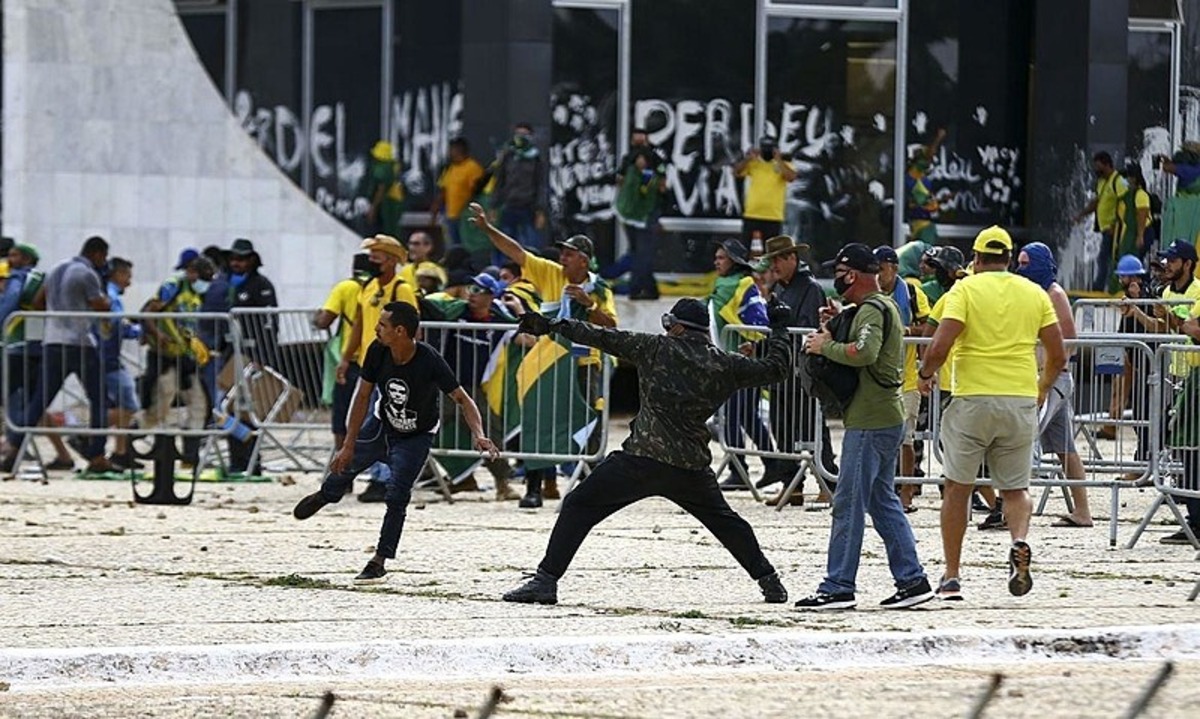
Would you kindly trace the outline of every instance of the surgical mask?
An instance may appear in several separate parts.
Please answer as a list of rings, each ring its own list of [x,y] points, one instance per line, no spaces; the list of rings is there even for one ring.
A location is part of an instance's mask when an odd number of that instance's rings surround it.
[[[245,282],[247,278],[247,274],[243,273],[241,274],[231,274],[229,279],[231,286],[236,288],[241,286]]]
[[[377,262],[370,262],[366,271],[367,274],[372,278],[381,276],[383,273],[382,264]]]
[[[211,282],[208,280],[199,279],[191,283],[192,289],[198,294],[202,295],[206,293],[211,286]]]
[[[847,282],[845,274],[834,277],[834,283],[833,283],[835,291],[839,296],[844,296],[846,292],[850,287],[852,283]]]

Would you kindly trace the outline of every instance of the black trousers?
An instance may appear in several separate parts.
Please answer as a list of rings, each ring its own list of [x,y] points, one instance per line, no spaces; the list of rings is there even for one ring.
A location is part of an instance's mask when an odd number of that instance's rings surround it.
[[[607,517],[627,506],[648,497],[657,496],[670,500],[699,520],[722,544],[755,580],[774,573],[774,569],[763,553],[751,526],[729,506],[717,484],[712,469],[688,470],[665,464],[659,461],[618,451],[610,455],[564,499],[544,557],[539,566],[540,570],[556,578],[562,577],[590,530]]]

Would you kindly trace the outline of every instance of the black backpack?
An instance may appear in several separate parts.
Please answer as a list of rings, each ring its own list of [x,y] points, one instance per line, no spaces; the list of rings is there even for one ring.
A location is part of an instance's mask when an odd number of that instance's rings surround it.
[[[858,368],[838,363],[822,355],[804,354],[800,364],[801,387],[806,393],[819,401],[824,415],[829,418],[842,419],[859,385]],[[827,327],[834,341],[845,343],[850,340],[851,327],[859,307],[853,307],[842,311],[828,322]],[[876,307],[883,315],[883,341],[886,342],[891,330],[891,310],[880,300],[873,298],[864,303]],[[867,373],[874,382],[883,388],[894,388],[902,386],[900,382],[883,382],[875,374],[872,368],[866,367]]]

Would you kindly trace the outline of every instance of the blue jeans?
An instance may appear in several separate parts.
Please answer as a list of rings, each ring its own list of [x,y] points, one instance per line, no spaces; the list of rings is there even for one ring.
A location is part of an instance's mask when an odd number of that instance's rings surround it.
[[[510,208],[506,207],[500,212],[499,229],[525,247],[536,248],[540,246],[540,236],[535,226],[535,213],[532,207],[520,208]]]
[[[435,435],[428,433],[405,437],[398,437],[385,430],[379,420],[369,415],[354,446],[354,454],[349,468],[343,473],[330,473],[326,477],[319,492],[330,503],[338,503],[351,485],[357,475],[376,462],[387,461],[391,474],[385,494],[386,510],[376,551],[380,556],[390,559],[395,557],[406,517],[406,508],[410,500],[413,486],[428,457]]]
[[[449,241],[447,245],[451,247],[462,245],[461,228],[462,218],[451,218],[447,217],[444,221]]]
[[[27,395],[23,425],[31,427],[39,424],[46,408],[60,391],[67,377],[73,374],[77,376],[85,391],[89,406],[89,427],[93,429],[104,429],[107,425],[107,406],[105,394],[105,380],[97,348],[88,346],[44,344],[42,348],[43,359],[40,376],[33,391]],[[90,460],[103,457],[106,437],[102,434],[87,437],[86,459]],[[15,449],[19,447],[24,438],[23,434],[9,431],[7,435],[10,446]]]
[[[658,249],[657,239],[652,225],[658,221],[652,218],[647,221],[647,226],[642,228],[626,225],[627,236],[630,242],[631,268],[630,295],[658,295],[658,290],[653,271]]]
[[[728,446],[740,449],[744,447],[743,431],[760,451],[770,451],[772,447],[770,431],[763,419],[759,410],[759,401],[761,394],[761,388],[753,387],[739,390],[731,396],[726,406],[725,441]]]
[[[818,591],[834,594],[855,592],[857,575],[865,526],[865,515],[870,514],[874,527],[884,542],[890,570],[897,588],[908,588],[926,577],[917,555],[913,534],[894,487],[896,461],[901,445],[903,424],[888,428],[873,430],[847,429],[844,436],[840,471],[832,509],[833,522],[830,537],[826,576]]]
[[[1096,265],[1096,273],[1091,290],[1096,291],[1107,291],[1112,268],[1112,258],[1115,242],[1113,229],[1101,231],[1101,244],[1100,253]]]

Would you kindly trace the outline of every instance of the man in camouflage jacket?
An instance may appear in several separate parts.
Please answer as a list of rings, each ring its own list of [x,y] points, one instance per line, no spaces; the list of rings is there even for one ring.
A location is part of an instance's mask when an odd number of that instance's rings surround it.
[[[556,604],[557,583],[591,529],[608,516],[633,503],[653,495],[667,498],[701,521],[758,583],[767,603],[786,603],[787,593],[770,562],[766,559],[749,524],[727,504],[711,470],[710,437],[705,421],[739,389],[778,382],[791,371],[791,345],[785,330],[789,309],[778,302],[767,309],[773,328],[765,358],[753,359],[719,349],[710,343],[708,310],[698,299],[681,299],[663,319],[665,336],[603,328],[574,319],[548,319],[532,312],[521,316],[520,331],[539,336],[554,332],[578,344],[595,347],[639,368],[640,410],[622,450],[612,453],[564,500],[545,555],[532,579],[502,597],[509,602]]]

